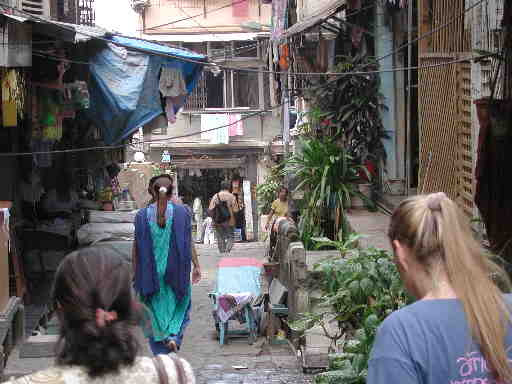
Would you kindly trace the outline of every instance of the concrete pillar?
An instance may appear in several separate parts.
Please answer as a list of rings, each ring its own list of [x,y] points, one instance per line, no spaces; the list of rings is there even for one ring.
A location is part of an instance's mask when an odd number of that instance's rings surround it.
[[[385,103],[388,109],[381,112],[385,132],[390,138],[384,139],[383,142],[387,155],[387,173],[389,178],[394,179],[399,177],[397,159],[396,117],[395,73],[391,72],[381,73],[381,81],[380,92],[385,96]],[[394,47],[393,41],[394,37],[391,25],[393,20],[387,13],[385,6],[377,2],[376,5],[376,14],[375,43],[376,57],[384,56],[393,51]],[[394,54],[380,61],[380,69],[383,70],[394,68]]]

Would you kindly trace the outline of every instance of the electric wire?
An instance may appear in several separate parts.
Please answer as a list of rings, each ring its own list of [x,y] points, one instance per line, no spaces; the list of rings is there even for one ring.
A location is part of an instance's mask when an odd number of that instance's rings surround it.
[[[409,69],[410,68],[390,69],[377,71],[357,72],[326,72],[322,73],[314,72],[300,72],[277,71],[257,69],[232,67],[223,65],[215,65],[220,69],[241,72],[247,72],[268,74],[283,75],[294,77],[307,76],[330,76],[337,77],[381,73],[400,71]],[[80,34],[96,39],[132,50],[171,58],[185,62],[202,65],[212,65],[213,63],[175,56],[170,54],[158,53],[153,52],[142,49],[131,47],[121,43],[110,40],[106,38],[85,33],[81,30]],[[480,4],[487,0],[481,0],[467,8],[459,15],[455,17],[448,22],[418,37],[412,41],[407,43],[387,54],[376,59],[377,62],[398,52],[402,49],[423,39],[447,27],[453,23]],[[32,15],[26,12],[18,10],[18,11],[43,22],[47,22],[47,20]],[[61,28],[76,32],[72,27],[68,27],[64,25],[57,25]],[[15,8],[1,5],[0,7]]]
[[[390,72],[396,71],[433,68],[476,59],[482,58],[483,56],[459,59],[448,62],[441,63],[424,66],[408,67],[374,71],[358,72],[334,73],[328,72],[320,74],[316,73],[293,73],[296,75],[312,75],[333,76],[360,75]],[[102,146],[43,152],[28,152],[6,153],[1,153],[0,157],[13,156],[30,156],[42,154],[63,153],[81,152],[95,150],[109,150],[123,148],[132,145],[129,143],[117,146]],[[264,110],[245,116],[241,119],[230,124],[205,130],[158,140],[152,142],[160,142],[173,140],[197,135],[206,132],[218,130],[238,123],[249,118],[270,111]],[[465,14],[486,0],[481,0],[464,11],[461,16],[453,19],[449,22],[430,31],[418,37],[412,43],[416,42],[431,35],[436,32],[446,27]],[[411,43],[407,43],[393,52],[378,59],[381,60],[391,55],[409,45]],[[124,45],[96,36],[88,36],[94,38],[118,45],[122,46]],[[272,73],[277,74],[281,72],[255,70],[255,72]],[[308,90],[312,90],[326,86],[322,84],[316,87],[309,87]],[[283,103],[271,107],[271,110],[281,107]],[[82,62],[79,64],[91,64],[87,62]],[[286,71],[282,74],[292,75]],[[205,62],[196,62],[200,64],[205,65]],[[224,69],[230,69],[227,67],[221,67]],[[31,17],[34,15],[27,14]],[[183,58],[175,58],[183,60]],[[169,56],[174,57],[171,55],[164,55]],[[190,61],[188,59],[183,61]],[[151,141],[144,141],[150,143]],[[235,70],[239,70],[237,67]]]
[[[418,70],[441,67],[452,64],[466,61],[483,59],[488,56],[482,55],[480,56],[471,57],[465,58],[461,58],[451,61],[444,62],[435,64],[399,67],[369,71],[336,72],[315,73],[326,77],[360,76],[371,75],[383,73],[389,73],[405,71],[412,70]],[[91,65],[91,63],[82,61],[70,60],[54,56],[48,56],[41,52],[37,52],[33,55],[44,57],[58,61],[63,61],[71,63],[81,64],[86,65]],[[331,81],[335,81],[338,79],[332,79]],[[219,66],[220,70],[224,67]]]
[[[459,19],[464,17],[466,13],[468,13],[475,8],[481,4],[490,0],[480,0],[469,7],[463,10],[460,14],[456,16],[446,23],[434,28],[427,32],[417,37],[411,41],[406,43],[392,51],[376,59],[378,61],[380,61],[395,54],[399,52],[403,49],[424,39],[443,29],[448,27]],[[410,1],[408,6],[413,6]]]
[[[284,105],[286,103],[280,103],[264,110],[250,113],[238,120],[228,124],[204,130],[197,131],[181,135],[159,139],[143,141],[146,143],[160,143],[188,137],[195,136],[200,134],[214,131],[234,125],[253,117],[261,115],[272,111]],[[30,156],[39,155],[80,152],[100,150],[106,150],[119,149],[131,146],[132,142],[115,146],[99,146],[73,149],[39,152],[27,152],[5,153],[0,153],[0,157]],[[433,64],[428,66],[424,66],[423,69],[434,68],[457,63],[480,59],[481,55],[477,57],[457,59],[449,62]],[[309,90],[313,90],[325,86],[325,83],[314,87],[306,88]]]
[[[140,32],[143,32],[147,30],[152,30],[171,25],[179,23],[185,21],[203,16],[207,14],[210,14],[242,3],[246,2],[248,0],[242,0],[238,1],[232,1],[228,4],[224,6],[217,8],[212,9],[208,11],[181,19],[155,26],[143,28],[144,29],[139,29],[136,31]]]
[[[103,150],[112,150],[125,148],[132,145],[132,142],[113,146],[97,146],[81,148],[47,151],[20,152],[0,153],[0,157],[34,156],[39,155],[62,154],[80,152]],[[247,114],[238,120],[228,124],[204,130],[197,131],[181,135],[171,137],[167,137],[163,139],[148,140],[144,140],[144,143],[160,143],[193,136],[214,131],[232,126],[248,119],[274,110],[281,107],[284,103],[280,103],[267,109]]]

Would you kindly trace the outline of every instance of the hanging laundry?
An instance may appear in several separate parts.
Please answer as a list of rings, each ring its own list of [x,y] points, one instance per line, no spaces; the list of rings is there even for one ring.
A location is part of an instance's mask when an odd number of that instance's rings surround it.
[[[6,127],[16,127],[17,125],[17,110],[16,103],[13,101],[2,101],[2,108],[3,126]]]
[[[177,97],[181,95],[187,94],[186,84],[181,69],[173,68],[163,68],[161,74],[159,83],[159,87],[160,91],[164,97]]]
[[[229,144],[229,118],[227,114],[201,114],[201,139],[209,141],[212,144]]]
[[[243,123],[242,119],[241,114],[229,114],[229,136],[240,136],[244,135]]]
[[[38,89],[39,106],[38,110],[39,114],[39,122],[42,129],[42,138],[48,141],[58,141],[62,138],[63,132],[63,120],[64,116],[61,113],[60,100],[57,101],[56,93],[52,90],[42,89]]]
[[[163,68],[161,74],[159,84],[160,91],[165,99],[165,112],[167,116],[167,119],[170,124],[176,124],[176,114],[177,110],[176,105],[183,105],[179,103],[187,92],[185,80],[181,69],[173,68]]]
[[[274,41],[280,40],[282,35],[288,26],[287,19],[287,14],[288,0],[272,0],[272,24],[273,26],[271,40]]]
[[[172,97],[165,97],[165,104],[166,102],[165,111],[168,121],[171,125],[176,123],[176,117],[175,108]]]
[[[49,126],[45,126],[43,129],[43,139],[50,141],[60,141],[63,135],[63,131],[62,120],[58,120],[56,124],[54,125]]]
[[[17,114],[18,114],[16,102],[14,98],[10,97],[10,95],[12,92],[12,87],[10,79],[11,76],[5,75],[5,77],[1,79],[2,110],[3,124],[4,127],[17,127]],[[14,73],[11,70],[10,73]]]

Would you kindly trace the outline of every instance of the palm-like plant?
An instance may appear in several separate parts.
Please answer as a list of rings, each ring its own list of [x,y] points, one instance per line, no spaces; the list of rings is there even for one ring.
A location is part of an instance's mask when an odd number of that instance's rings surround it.
[[[341,229],[341,238],[346,233],[344,209],[351,205],[351,198],[357,196],[366,199],[359,191],[357,183],[360,178],[360,171],[366,169],[356,163],[345,148],[339,147],[335,141],[329,138],[303,140],[301,144],[302,148],[301,152],[294,155],[287,162],[287,171],[294,175],[297,182],[296,190],[304,190],[304,204],[299,225],[300,232],[321,236],[326,217],[334,222],[334,233],[339,235]]]

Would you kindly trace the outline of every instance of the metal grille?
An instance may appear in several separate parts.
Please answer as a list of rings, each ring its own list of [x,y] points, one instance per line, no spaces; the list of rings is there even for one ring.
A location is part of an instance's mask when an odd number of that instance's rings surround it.
[[[474,211],[474,193],[475,187],[473,174],[473,148],[472,127],[471,110],[472,106],[471,83],[471,63],[461,63],[457,65],[458,85],[457,94],[459,115],[458,138],[457,155],[458,153],[458,199],[457,201],[459,205],[469,217],[473,217]]]
[[[472,119],[471,65],[468,61],[419,71],[420,149],[419,190],[423,193],[442,191],[455,200],[467,216],[473,217],[474,211],[474,149]],[[420,43],[419,61],[421,66],[444,63],[471,55],[472,34],[471,27],[475,18],[482,18],[477,9],[469,14],[464,11],[473,2],[462,0],[436,0],[420,2],[420,34],[433,29],[439,30]]]
[[[195,88],[192,93],[188,96],[187,101],[184,108],[186,110],[201,110],[207,108],[207,94],[205,73],[203,72]]]
[[[457,196],[457,150],[457,129],[458,125],[457,100],[457,64],[451,64],[432,69],[420,70],[419,75],[420,145],[420,155],[419,184],[421,193],[426,193],[442,191],[446,193],[454,200]],[[421,59],[421,66],[446,62],[453,60],[453,56],[432,55]]]
[[[446,52],[467,52],[471,50],[471,37],[470,30],[465,28],[465,18],[459,15],[463,15],[466,8],[466,0],[437,0],[424,2],[429,5],[424,6],[423,11],[422,19],[424,26],[428,24],[427,28],[431,30],[438,28],[442,28],[427,39],[428,49],[424,49],[424,51],[441,53]],[[442,27],[448,24],[448,26]]]
[[[94,26],[95,24],[94,0],[79,0],[79,19],[78,21],[80,25]]]

